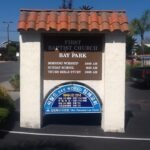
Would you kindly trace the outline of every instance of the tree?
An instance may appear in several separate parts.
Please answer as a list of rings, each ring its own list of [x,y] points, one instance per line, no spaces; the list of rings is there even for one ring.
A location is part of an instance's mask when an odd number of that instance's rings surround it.
[[[2,49],[2,59],[5,60],[16,60],[16,53],[19,52],[19,42],[15,42],[14,40],[14,42],[12,41],[11,40],[9,44],[7,44],[7,47]]]
[[[72,9],[72,0],[69,0],[65,1],[67,0],[62,0],[62,6],[59,8],[64,9]]]
[[[17,47],[13,45],[9,44],[7,46],[7,56],[9,60],[13,60],[17,58],[16,57]]]
[[[71,9],[72,9],[72,0],[68,0],[68,8]]]
[[[131,55],[132,53],[132,51],[136,42],[136,39],[130,34],[128,34],[126,38],[126,53],[127,55]]]
[[[62,3],[62,8],[65,9],[66,9],[66,0],[63,0]]]
[[[150,10],[146,10],[141,17],[141,18],[138,19],[136,18],[132,20],[130,26],[131,30],[131,34],[136,35],[140,35],[141,41],[142,54],[144,55],[144,40],[145,32],[146,32],[150,31]]]
[[[84,5],[79,8],[82,10],[89,10],[93,9],[93,7],[88,5]]]

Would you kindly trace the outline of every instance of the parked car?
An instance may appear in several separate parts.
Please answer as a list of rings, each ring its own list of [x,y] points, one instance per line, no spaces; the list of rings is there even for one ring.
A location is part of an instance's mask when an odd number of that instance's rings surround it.
[[[150,85],[150,66],[145,66],[143,67],[138,67],[131,69],[130,76],[131,76],[131,80],[135,83],[142,84],[140,83],[145,83],[146,85]]]
[[[131,70],[130,74],[131,80],[135,83],[139,83],[137,84],[144,83],[147,85],[150,85],[150,55],[140,55],[142,56],[138,56],[137,59],[140,63],[141,61],[142,66],[140,67],[133,67]]]

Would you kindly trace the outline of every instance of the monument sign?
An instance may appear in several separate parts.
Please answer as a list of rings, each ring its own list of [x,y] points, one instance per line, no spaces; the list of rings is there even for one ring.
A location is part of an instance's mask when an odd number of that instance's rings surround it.
[[[41,128],[43,125],[43,118],[48,115],[57,114],[71,114],[78,113],[79,115],[85,113],[88,115],[88,113],[99,113],[101,128],[106,132],[124,132],[125,126],[125,62],[126,34],[129,30],[127,17],[125,11],[111,11],[91,10],[87,11],[81,10],[60,10],[37,10],[25,9],[20,11],[20,16],[18,25],[20,44],[20,78],[21,82],[20,89],[20,126],[28,128]]]

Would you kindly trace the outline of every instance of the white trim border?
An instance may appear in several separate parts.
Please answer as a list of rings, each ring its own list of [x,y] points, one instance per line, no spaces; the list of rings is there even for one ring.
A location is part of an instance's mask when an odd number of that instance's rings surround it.
[[[100,139],[104,139],[117,140],[121,140],[136,141],[150,141],[150,138],[142,138],[126,137],[122,137],[106,136],[97,136],[83,135],[79,135],[71,134],[73,135],[69,134],[56,134],[42,133],[26,132],[16,131],[0,130],[0,132],[4,132],[12,134],[27,135],[41,136],[45,136],[58,137],[65,137],[80,138],[85,138]]]

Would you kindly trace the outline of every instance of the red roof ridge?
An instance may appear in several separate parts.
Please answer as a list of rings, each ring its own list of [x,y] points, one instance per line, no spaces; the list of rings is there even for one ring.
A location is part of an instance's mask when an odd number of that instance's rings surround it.
[[[37,31],[49,31],[47,32],[54,31],[58,31],[56,32],[63,31],[76,31],[78,32],[83,31],[94,32],[92,31],[100,32],[104,32],[108,31],[111,32],[118,31],[123,32],[127,32],[129,31],[128,24],[128,20],[126,14],[126,12],[122,10],[85,10],[65,9],[57,9],[59,10],[53,9],[46,10],[44,9],[21,9],[18,25],[18,30],[21,31],[28,31],[32,30]]]
[[[126,13],[126,11],[124,10],[86,10],[72,9],[20,9],[20,11],[28,11],[32,12],[30,11],[39,12],[50,12],[50,11],[54,12],[52,11],[56,12],[60,12],[64,11],[69,12],[106,12],[110,13],[114,12],[121,13]]]

